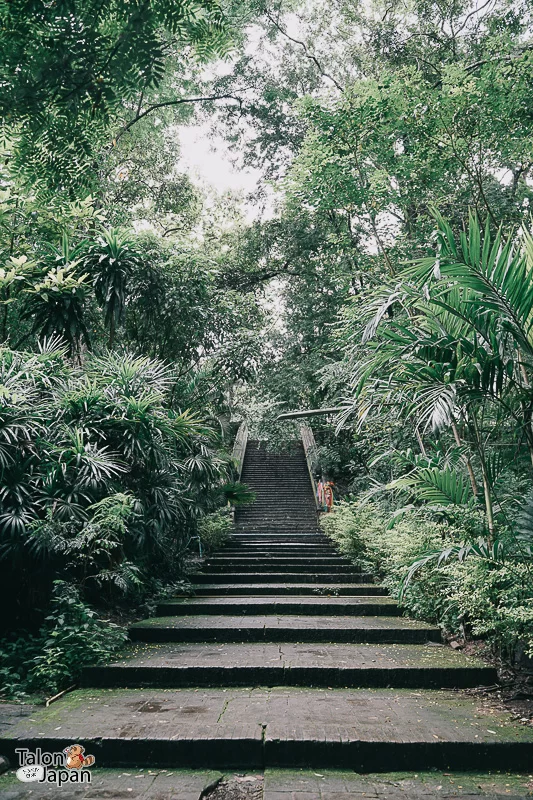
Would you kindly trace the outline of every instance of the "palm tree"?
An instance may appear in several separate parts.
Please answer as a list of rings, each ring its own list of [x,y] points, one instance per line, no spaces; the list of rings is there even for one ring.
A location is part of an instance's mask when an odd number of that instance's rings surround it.
[[[513,238],[504,239],[500,231],[492,238],[488,225],[482,235],[477,217],[470,215],[468,232],[462,232],[458,238],[440,215],[437,215],[437,255],[419,260],[403,272],[399,284],[373,297],[367,308],[367,320],[362,339],[367,353],[361,358],[361,346],[354,340],[350,317],[346,329],[352,358],[351,395],[346,401],[340,425],[355,413],[361,425],[370,413],[380,412],[392,405],[414,422],[418,435],[447,428],[451,430],[457,447],[462,448],[473,495],[478,494],[473,462],[478,463],[488,528],[492,536],[494,529],[494,488],[506,459],[491,452],[490,442],[501,433],[502,427],[512,428],[514,447],[525,439],[533,462],[533,396],[530,377],[533,373],[533,242],[530,236],[524,233],[521,247],[517,247]],[[449,474],[447,488],[463,498],[462,482]],[[421,476],[431,484],[438,480],[434,473]]]

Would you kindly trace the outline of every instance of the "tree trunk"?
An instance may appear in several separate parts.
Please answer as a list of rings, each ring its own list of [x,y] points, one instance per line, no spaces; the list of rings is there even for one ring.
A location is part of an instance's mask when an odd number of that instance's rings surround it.
[[[472,490],[474,497],[478,498],[478,489],[474,472],[471,461],[469,455],[465,456],[465,461],[469,475]],[[454,420],[452,420],[451,425],[452,425],[452,429],[457,446],[461,448],[462,444],[460,437],[456,424]]]

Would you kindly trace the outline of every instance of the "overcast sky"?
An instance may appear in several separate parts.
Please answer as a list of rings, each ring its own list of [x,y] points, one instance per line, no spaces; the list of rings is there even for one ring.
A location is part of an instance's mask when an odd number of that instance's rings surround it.
[[[251,203],[245,198],[257,189],[262,177],[260,169],[235,167],[223,137],[213,137],[208,123],[204,125],[193,125],[179,128],[181,150],[180,167],[189,174],[192,180],[208,191],[208,187],[212,187],[219,194],[229,191],[242,194],[242,204],[245,216],[250,222],[258,218],[266,219],[272,216],[274,205],[274,192],[266,186],[267,195],[271,195],[272,201],[265,206]]]

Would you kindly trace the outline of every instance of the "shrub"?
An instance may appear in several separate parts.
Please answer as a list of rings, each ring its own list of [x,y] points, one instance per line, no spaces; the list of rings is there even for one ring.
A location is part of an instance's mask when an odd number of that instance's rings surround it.
[[[223,508],[205,516],[198,523],[197,530],[203,549],[208,553],[220,548],[227,540],[231,533],[233,524],[230,509],[228,508]]]
[[[511,660],[521,651],[533,656],[533,583],[529,564],[506,562],[498,564],[472,557],[465,562],[449,561],[439,566],[433,560],[415,572],[402,598],[402,607],[411,616],[438,624],[449,633],[464,633],[484,638],[499,655]],[[395,598],[399,596],[403,580],[412,563],[428,550],[442,550],[476,534],[480,523],[474,510],[465,520],[463,510],[448,514],[448,521],[436,520],[435,513],[423,508],[409,510],[391,526],[390,515],[385,515],[380,507],[372,503],[339,503],[334,513],[322,516],[321,524],[326,533],[348,557],[363,569],[372,571]]]
[[[78,589],[62,581],[55,581],[50,612],[38,636],[22,637],[12,640],[4,640],[0,645],[0,675],[5,695],[16,698],[26,693],[53,694],[78,680],[84,665],[104,663],[123,646],[127,637],[125,630],[110,621],[99,618],[95,611],[81,600]]]
[[[322,517],[322,525],[327,535],[337,543],[341,551],[349,557],[363,570],[373,572],[389,590],[392,596],[398,597],[403,577],[411,564],[419,554],[427,549],[444,546],[450,539],[451,533],[448,524],[431,520],[426,510],[409,511],[392,527],[388,526],[388,519],[376,504],[340,503],[335,512]],[[402,606],[412,616],[440,624],[449,630],[456,631],[460,623],[455,607],[449,600],[455,588],[458,566],[437,570],[427,567],[418,571],[409,586],[402,600]]]

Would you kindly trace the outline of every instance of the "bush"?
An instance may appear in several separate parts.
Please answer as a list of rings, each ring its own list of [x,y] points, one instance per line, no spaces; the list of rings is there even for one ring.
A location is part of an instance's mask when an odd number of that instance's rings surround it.
[[[464,633],[484,638],[499,655],[512,660],[519,651],[533,656],[533,582],[528,564],[504,563],[498,564],[472,557],[464,562],[450,561],[440,567],[431,561],[416,572],[403,595],[402,606],[410,616],[440,625],[448,633]],[[480,526],[475,511],[469,511],[469,518],[465,520],[461,508],[449,515],[448,521],[437,520],[434,512],[422,508],[408,511],[391,526],[391,520],[377,504],[339,503],[334,512],[322,517],[321,524],[326,534],[336,543],[340,550],[364,570],[372,571],[395,598],[399,596],[402,582],[411,564],[427,550],[441,550],[475,535]]]
[[[223,508],[205,516],[198,523],[197,529],[201,544],[207,554],[222,547],[229,537],[231,533],[233,524],[230,508]]]
[[[144,590],[149,594],[151,575],[172,582],[183,576],[182,564],[188,531],[220,499],[215,490],[232,476],[231,460],[220,456],[215,448],[221,443],[217,432],[190,413],[172,408],[175,376],[170,367],[156,360],[124,353],[87,356],[82,367],[69,368],[64,349],[58,341],[47,341],[38,354],[0,349],[0,599],[13,628],[23,625],[35,632],[42,620],[35,609],[47,609],[54,580],[63,580],[81,587],[84,599],[95,604],[137,600]]]
[[[55,581],[51,614],[47,617],[39,635],[34,637],[19,637],[13,640],[4,640],[0,645],[0,676],[6,697],[18,698],[27,693],[53,694],[77,681],[84,665],[104,663],[123,646],[127,637],[126,631],[110,621],[99,618],[95,612],[81,600],[79,592],[76,588],[62,581]]]
[[[389,520],[376,504],[340,503],[335,511],[322,517],[322,525],[327,535],[337,543],[341,552],[348,556],[363,570],[373,572],[389,590],[392,596],[399,597],[402,580],[409,567],[419,554],[429,549],[442,547],[452,539],[448,524],[432,521],[425,510],[408,512],[392,527],[388,527]],[[418,571],[409,586],[402,600],[402,607],[412,616],[438,624],[450,631],[456,632],[460,625],[455,606],[449,602],[451,594],[456,589],[457,571],[458,567],[450,565],[440,571],[428,566]]]
[[[462,580],[457,586],[451,598],[464,618],[472,635],[486,639],[490,643],[497,654],[506,660],[513,661],[523,653],[529,657],[533,657],[533,587],[529,565],[519,564],[509,564],[493,565],[473,559],[468,564],[468,568],[463,571]]]

